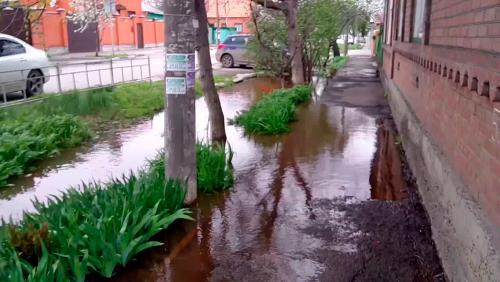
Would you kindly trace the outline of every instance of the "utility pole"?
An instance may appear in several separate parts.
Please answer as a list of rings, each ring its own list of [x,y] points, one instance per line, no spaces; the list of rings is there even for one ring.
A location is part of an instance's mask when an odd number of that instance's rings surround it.
[[[198,28],[198,23],[195,17],[194,0],[165,0],[164,9],[166,25],[165,32],[166,69],[165,78],[165,137],[166,177],[181,181],[187,184],[186,204],[190,204],[196,200],[197,196],[196,161],[196,136],[195,113],[195,28]]]

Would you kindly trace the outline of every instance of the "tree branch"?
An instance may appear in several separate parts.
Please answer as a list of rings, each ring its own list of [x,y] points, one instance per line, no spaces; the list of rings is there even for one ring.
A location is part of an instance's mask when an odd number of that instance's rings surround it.
[[[251,1],[266,8],[279,11],[286,12],[288,8],[287,7],[286,2],[285,2],[281,0],[273,1],[275,0],[253,0]]]

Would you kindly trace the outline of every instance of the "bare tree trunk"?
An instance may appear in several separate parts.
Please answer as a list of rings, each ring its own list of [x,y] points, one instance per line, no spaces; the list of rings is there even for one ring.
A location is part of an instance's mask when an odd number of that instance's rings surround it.
[[[196,43],[198,52],[198,56],[200,68],[200,78],[205,100],[209,111],[211,142],[224,146],[226,142],[225,121],[218,94],[215,85],[213,75],[212,64],[210,56],[210,52],[208,38],[208,22],[205,5],[205,0],[195,0],[195,7],[196,13],[199,23],[199,27],[196,31]]]
[[[177,55],[189,54],[190,61],[186,71],[170,71],[166,68],[165,79],[166,83],[165,116],[165,157],[167,158],[165,172],[166,177],[178,180],[183,182],[187,181],[187,191],[185,203],[190,204],[196,200],[197,196],[196,161],[196,139],[195,106],[194,72],[195,30],[193,25],[194,7],[194,0],[181,1],[175,0],[165,0],[164,9],[165,15],[170,15],[165,18],[165,46],[167,54],[179,54]],[[169,86],[168,80],[174,85]]]
[[[96,47],[95,56],[97,57],[99,56],[100,46],[100,38],[99,27],[99,23],[97,23],[96,26]]]
[[[292,57],[291,69],[292,75],[292,80],[293,84],[304,84],[303,52],[302,47],[302,43],[299,37],[297,26],[298,0],[288,0],[287,18],[288,26],[288,43],[289,47]]]
[[[344,41],[344,46],[343,55],[346,56],[347,56],[349,47],[348,36],[349,38],[349,26],[346,26],[345,30]]]
[[[337,57],[341,55],[339,46],[336,39],[337,38],[333,39],[332,44],[332,48],[334,56],[335,57]]]

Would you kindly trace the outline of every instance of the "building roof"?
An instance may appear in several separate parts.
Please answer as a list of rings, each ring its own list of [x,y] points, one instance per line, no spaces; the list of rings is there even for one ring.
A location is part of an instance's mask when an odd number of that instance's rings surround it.
[[[158,8],[153,6],[154,5],[149,4],[144,1],[141,2],[143,12],[153,13],[154,14],[162,15],[164,14],[163,10],[162,10]]]

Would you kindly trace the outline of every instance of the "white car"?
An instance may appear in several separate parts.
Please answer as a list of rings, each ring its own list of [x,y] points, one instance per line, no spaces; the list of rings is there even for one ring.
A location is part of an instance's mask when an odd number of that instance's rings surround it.
[[[0,100],[4,93],[9,93],[21,91],[25,91],[27,97],[43,93],[43,85],[50,79],[49,70],[50,64],[47,56],[45,52],[36,48],[17,38],[4,34],[0,34]]]

